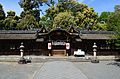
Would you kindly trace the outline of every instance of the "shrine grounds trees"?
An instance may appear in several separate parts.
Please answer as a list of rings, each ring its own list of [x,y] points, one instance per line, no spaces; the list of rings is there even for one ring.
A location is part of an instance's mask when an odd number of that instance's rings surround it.
[[[47,19],[51,21],[52,28],[59,27],[66,28],[72,24],[77,27],[79,28],[88,29],[92,29],[92,26],[95,26],[97,22],[98,16],[96,12],[95,13],[93,8],[89,8],[86,4],[79,3],[73,0],[69,0],[65,2],[59,1],[57,5],[56,6],[52,6],[47,9],[46,11],[46,15],[44,15],[48,18]]]
[[[4,25],[3,22],[5,18],[5,13],[3,9],[3,7],[0,3],[0,29],[3,29]]]
[[[111,28],[109,27],[108,26],[108,18],[114,13],[112,12],[102,12],[98,19],[98,23],[96,25],[93,29],[98,30],[109,30]]]
[[[19,17],[15,15],[17,14],[13,11],[8,11],[7,14],[7,16],[3,22],[4,24],[4,29],[11,30],[15,30],[17,25],[17,23],[19,19]]]
[[[120,37],[119,32],[120,22],[120,5],[116,5],[115,8],[115,12],[103,12],[99,17],[98,15],[94,10],[94,9],[87,6],[86,4],[80,3],[75,0],[39,0],[20,0],[18,4],[23,10],[20,15],[21,16],[17,16],[15,12],[13,11],[12,10],[7,12],[6,17],[5,14],[3,7],[4,8],[0,3],[0,29],[9,30],[13,30],[18,29],[18,30],[22,29],[23,30],[27,30],[42,27],[40,26],[44,26],[48,28],[53,28],[60,27],[66,29],[70,26],[73,25],[73,26],[81,29],[94,30],[106,30],[115,31]],[[40,12],[42,11],[40,7],[46,5],[48,6],[48,10],[47,8],[46,11],[45,15],[42,15],[41,17]]]
[[[96,12],[95,13],[93,8],[89,8],[86,4],[78,3],[77,1],[73,0],[57,0],[59,1],[53,0],[20,0],[19,3],[20,7],[24,9],[23,10],[18,18],[17,14],[16,16],[14,11],[11,11],[7,12],[7,16],[5,18],[5,14],[2,8],[1,6],[1,8],[3,16],[1,14],[0,16],[2,19],[0,20],[1,24],[1,29],[11,30],[18,29],[28,29],[26,30],[42,27],[40,26],[45,26],[49,28],[54,28],[58,27],[65,28],[69,27],[70,25],[74,25],[76,27],[84,29],[93,29],[93,25],[95,27],[96,23],[97,25],[98,16]],[[46,11],[45,15],[41,16],[40,17],[40,12],[43,11],[39,8],[44,5],[42,4],[48,5],[49,8]]]
[[[17,28],[22,29],[30,29],[37,28],[39,26],[38,23],[40,19],[40,12],[39,7],[44,3],[42,2],[46,2],[46,0],[20,0],[19,4],[22,9],[23,7],[23,11],[22,11],[20,16],[21,18],[18,24],[17,23]]]
[[[116,47],[117,45],[120,49],[120,5],[116,5],[115,8],[115,9],[114,13],[109,16],[107,24],[108,24],[108,30],[115,31],[116,35],[114,36],[119,40],[116,40]]]
[[[99,30],[103,30],[114,31],[115,32],[115,36],[114,37],[118,39],[116,41],[115,39],[115,44],[119,49],[120,47],[120,5],[116,5],[114,8],[114,12],[102,12],[98,20],[97,26],[98,24],[100,25],[94,28],[97,28]]]

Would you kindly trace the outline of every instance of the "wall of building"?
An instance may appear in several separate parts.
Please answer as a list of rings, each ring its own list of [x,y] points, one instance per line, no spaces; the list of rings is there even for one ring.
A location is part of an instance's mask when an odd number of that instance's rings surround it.
[[[83,40],[80,42],[72,42],[71,45],[71,53],[73,56],[74,51],[78,51],[76,50],[81,49],[81,50],[86,52],[84,53],[87,55],[93,55],[93,46],[95,42],[97,45],[97,55],[116,55],[120,54],[118,49],[115,49],[117,48],[113,45],[115,44],[106,44],[106,40]]]
[[[36,42],[36,40],[0,40],[0,55],[20,55],[20,51],[19,48],[21,44],[22,41],[24,44],[24,55],[35,55],[39,56],[40,55],[44,55],[48,56],[50,51],[48,49],[47,42]],[[80,42],[75,42],[75,41],[70,43],[71,48],[69,49],[71,50],[67,50],[67,53],[69,53],[69,55],[73,55],[75,53],[73,52],[77,50],[78,49],[82,49],[80,50],[85,51],[86,55],[93,55],[93,47],[92,47],[95,41],[98,47],[97,48],[97,55],[117,55],[119,54],[119,50],[117,48],[116,50],[114,46],[110,44],[106,44],[106,40],[83,40]]]

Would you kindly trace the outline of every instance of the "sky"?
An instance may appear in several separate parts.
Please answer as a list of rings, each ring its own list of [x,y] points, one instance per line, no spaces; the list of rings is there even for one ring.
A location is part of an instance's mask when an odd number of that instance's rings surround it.
[[[89,7],[93,7],[96,13],[97,12],[99,14],[104,11],[108,11],[113,12],[114,10],[114,6],[116,5],[120,5],[120,0],[77,0],[78,2],[87,4]],[[22,7],[21,9],[18,3],[20,0],[0,0],[0,4],[4,5],[3,6],[3,10],[4,8],[5,13],[10,10],[11,10],[15,11],[18,16],[19,16],[22,11]],[[44,11],[45,11],[46,7],[46,6],[40,8]]]

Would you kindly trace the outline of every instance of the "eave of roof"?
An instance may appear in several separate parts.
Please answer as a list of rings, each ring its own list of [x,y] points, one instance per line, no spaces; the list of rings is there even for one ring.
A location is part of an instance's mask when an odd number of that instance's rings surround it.
[[[93,39],[98,40],[104,40],[117,39],[113,37],[115,36],[112,34],[83,34],[79,37],[81,37],[81,39],[88,39],[95,40]]]
[[[115,32],[111,31],[103,31],[91,30],[79,30],[79,33],[84,34],[115,34]]]
[[[36,34],[37,32],[36,31],[26,30],[0,30],[0,39],[36,39]]]
[[[36,39],[36,34],[0,34],[0,39]]]
[[[0,30],[0,34],[33,34],[37,32],[38,31],[32,30]]]

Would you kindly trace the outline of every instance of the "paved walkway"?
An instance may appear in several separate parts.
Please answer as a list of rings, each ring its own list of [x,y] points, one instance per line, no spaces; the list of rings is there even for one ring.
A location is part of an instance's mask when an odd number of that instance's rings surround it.
[[[33,76],[34,77],[30,79],[89,79],[80,71],[82,70],[80,70],[74,66],[72,62],[62,61],[54,61],[52,62],[48,62],[44,63],[42,67],[36,72],[35,73]]]
[[[120,74],[119,76],[120,70],[120,62],[110,61],[100,61],[100,63],[83,62],[72,62],[59,60],[59,61],[48,60],[48,61],[40,63],[33,63],[23,64],[19,64],[15,62],[0,62],[0,79],[120,79]]]

